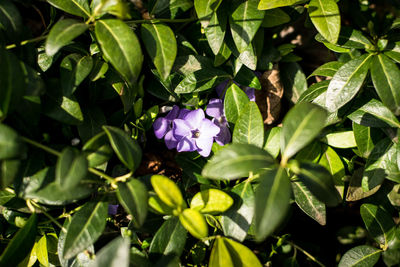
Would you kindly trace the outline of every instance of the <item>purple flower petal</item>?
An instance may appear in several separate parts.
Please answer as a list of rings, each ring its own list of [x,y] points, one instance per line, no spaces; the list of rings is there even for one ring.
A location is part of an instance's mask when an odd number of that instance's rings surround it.
[[[196,144],[198,148],[197,150],[200,155],[204,157],[206,157],[210,154],[213,142],[213,138],[205,137],[201,137],[197,139],[196,140]]]
[[[244,90],[246,94],[249,98],[249,100],[255,102],[256,98],[255,100],[255,89],[250,87],[245,87]]]
[[[193,135],[192,134],[192,130],[193,130],[190,124],[185,120],[179,119],[175,119],[173,122],[173,134],[178,141],[184,137]]]
[[[157,118],[153,124],[153,125],[155,136],[159,139],[163,138],[166,133],[170,128],[170,121],[165,118]]]
[[[225,126],[220,126],[220,133],[215,137],[215,141],[220,145],[222,146],[230,142],[231,140],[231,134],[229,128]]]
[[[210,116],[215,118],[219,118],[223,116],[223,103],[221,99],[220,99],[212,98],[214,99],[210,99],[208,106],[207,104],[206,114]]]
[[[176,119],[178,117],[179,111],[179,107],[176,105],[174,105],[172,109],[165,117],[166,119],[171,120]]]
[[[197,109],[187,113],[184,117],[184,119],[191,127],[191,129],[198,129],[202,121],[205,117],[204,111],[201,109]]]
[[[192,138],[188,137],[184,137],[178,142],[177,147],[177,151],[180,152],[189,152],[197,150],[197,148],[195,144],[195,140]]]
[[[187,116],[185,115],[191,111],[187,109],[181,109],[177,118],[180,119],[184,119],[184,117]]]
[[[200,138],[210,137],[211,138],[217,136],[220,131],[220,128],[211,121],[207,119],[203,119],[198,130],[199,130],[200,134]]]
[[[174,135],[172,130],[171,130],[167,132],[165,136],[165,143],[168,149],[172,149],[176,148],[179,140],[176,139]]]
[[[116,205],[109,204],[108,207],[108,214],[111,215],[115,215],[117,214],[117,210],[119,205],[118,204]]]
[[[229,79],[226,80],[222,82],[218,85],[216,87],[216,91],[219,97],[222,99],[224,98],[228,82],[229,82]]]

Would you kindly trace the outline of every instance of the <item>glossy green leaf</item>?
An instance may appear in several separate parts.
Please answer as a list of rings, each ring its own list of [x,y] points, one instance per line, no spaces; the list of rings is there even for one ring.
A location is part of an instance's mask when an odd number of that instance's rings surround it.
[[[221,225],[225,236],[228,236],[234,238],[239,241],[242,242],[246,237],[254,216],[255,207],[254,196],[254,192],[252,186],[245,181],[233,187],[232,191],[230,193],[233,198],[234,202],[231,208],[224,213],[221,217]]]
[[[65,237],[65,243],[63,251],[63,255],[64,259],[68,259],[73,257],[84,250],[95,242],[100,236],[103,232],[105,228],[106,224],[106,220],[108,212],[108,203],[103,201],[91,201],[86,203],[83,207],[74,214],[67,230],[67,233]]]
[[[273,128],[266,131],[265,134],[265,143],[263,148],[276,159],[279,154],[280,150],[280,141],[282,129],[281,127],[273,127]]]
[[[226,79],[230,78],[230,75],[225,72],[218,69],[202,69],[197,71],[190,73],[181,81],[175,89],[175,93],[180,94],[190,93],[195,92],[199,92],[211,89]]]
[[[296,180],[291,183],[295,201],[299,208],[309,216],[316,221],[321,225],[326,225],[326,208],[324,203],[317,199],[301,181],[302,180]]]
[[[72,0],[68,1],[62,0],[47,0],[50,4],[66,12],[77,16],[85,17],[90,17],[90,12],[88,0]]]
[[[363,158],[368,158],[376,143],[380,140],[381,134],[381,132],[377,129],[361,125],[354,122],[353,123],[353,129],[354,135],[358,150]]]
[[[275,9],[266,10],[265,13],[264,19],[261,26],[263,27],[270,28],[284,24],[290,21],[290,16],[280,8],[273,8]]]
[[[102,126],[107,135],[114,151],[117,155],[120,161],[128,168],[132,171],[137,169],[141,161],[142,155],[142,151],[136,140],[130,137],[127,133],[120,129],[112,126]]]
[[[162,255],[173,255],[180,256],[182,253],[186,242],[187,236],[187,232],[180,222],[178,217],[172,217],[163,223],[161,227],[157,231],[150,245],[149,250],[149,254]]]
[[[186,209],[181,213],[179,215],[179,219],[181,223],[190,234],[199,239],[200,239],[204,238],[208,236],[208,226],[204,217],[200,212],[194,209]]]
[[[244,1],[233,1],[232,6],[233,10],[229,18],[229,20],[232,36],[236,47],[239,52],[240,53],[244,52],[251,43],[258,29],[261,25],[264,18],[264,12],[257,9],[258,0],[248,0]]]
[[[97,40],[106,59],[108,59],[114,67],[131,87],[135,87],[137,81],[141,70],[143,59],[143,55],[141,50],[139,41],[134,32],[123,21],[114,19],[108,19],[106,20],[97,20],[95,26],[95,32]]]
[[[208,266],[211,267],[230,266],[234,266],[234,260],[230,254],[230,253],[227,247],[226,243],[222,237],[217,237],[214,243],[209,260],[209,262]]]
[[[129,267],[129,258],[130,244],[129,240],[125,239],[121,236],[116,238],[110,242],[105,246],[96,254],[96,260],[88,266],[92,267]]]
[[[281,142],[282,159],[286,160],[290,158],[314,139],[324,127],[327,114],[323,109],[316,105],[310,103],[302,102],[293,107],[284,118],[283,123],[281,139],[280,144]]]
[[[156,195],[149,197],[148,202],[149,207],[152,211],[153,212],[161,214],[173,215],[173,208],[172,208],[167,205]]]
[[[379,185],[383,182],[385,178],[389,178],[393,175],[396,181],[399,175],[399,170],[396,159],[397,161],[396,145],[394,145],[390,139],[386,138],[379,141],[371,152],[366,162],[365,167],[362,183],[362,187],[364,191],[368,191],[374,188]]]
[[[208,43],[214,54],[215,55],[217,55],[220,51],[223,44],[226,30],[227,18],[227,16],[224,9],[221,8],[217,11],[212,13],[211,20],[210,18],[209,24],[204,30]]]
[[[156,192],[159,198],[167,205],[172,208],[181,210],[185,208],[186,204],[182,196],[181,192],[179,188],[173,181],[166,177],[161,175],[153,175],[151,178],[151,183],[155,192]]]
[[[8,126],[4,124],[0,123],[0,160],[18,157],[22,154],[23,150],[23,144],[18,134],[15,130]]]
[[[339,61],[331,61],[320,66],[315,70],[313,72],[309,77],[314,76],[320,76],[329,77],[333,77],[338,70],[344,65],[344,63]]]
[[[355,170],[351,178],[350,177],[349,185],[346,196],[346,201],[357,201],[364,198],[368,197],[376,193],[380,188],[380,186],[378,186],[368,191],[364,191],[362,188],[362,182],[364,170],[363,168],[360,168]]]
[[[367,203],[363,203],[360,208],[360,213],[366,227],[369,233],[377,242],[383,246],[382,248],[386,249],[390,240],[392,239],[394,232],[396,226],[391,216],[388,212],[376,205]]]
[[[323,166],[331,173],[335,187],[339,192],[341,196],[342,198],[344,194],[344,180],[346,172],[345,173],[345,168],[344,164],[339,156],[336,152],[335,150],[328,146],[325,151],[320,158],[318,163]]]
[[[88,162],[88,166],[91,167],[95,167],[100,165],[106,162],[110,159],[113,154],[113,150],[108,141],[105,131],[94,136],[87,142],[85,144],[82,149],[86,156]]]
[[[339,148],[348,148],[357,147],[353,131],[341,131],[339,132],[329,133],[322,138],[322,141],[332,147]]]
[[[118,183],[117,196],[119,201],[127,212],[133,216],[133,223],[136,228],[140,228],[145,221],[147,215],[148,205],[148,195],[146,186],[143,183],[136,179],[132,179],[125,183]]]
[[[373,56],[366,54],[364,55],[353,59],[342,66],[336,73],[333,77],[331,81],[327,90],[326,101],[326,106],[329,112],[333,112],[337,110],[343,106],[351,100],[357,93],[363,84],[369,69],[370,63]]]
[[[384,52],[384,54],[392,59],[398,63],[400,63],[400,43],[398,42],[396,42],[391,48]]]
[[[45,235],[40,238],[35,247],[35,252],[38,260],[42,265],[47,266],[49,265],[49,261],[47,245],[47,240],[46,235]]]
[[[141,35],[146,49],[158,72],[163,80],[164,80],[168,77],[170,73],[176,57],[177,51],[177,46],[174,32],[166,25],[159,23],[143,23],[141,29]]]
[[[52,56],[56,54],[62,47],[68,44],[77,37],[86,31],[90,26],[86,24],[73,19],[65,19],[57,22],[51,29],[48,37],[46,41],[45,49],[48,56]]]
[[[231,207],[233,203],[233,199],[225,192],[218,189],[210,188],[211,189],[202,190],[193,196],[190,204],[190,208],[200,211],[202,213],[216,214],[221,213],[227,210]]]
[[[222,238],[231,256],[235,266],[237,265],[245,267],[260,267],[262,266],[256,255],[247,247],[233,240],[224,237]]]
[[[60,68],[61,83],[63,90],[63,94],[67,96],[71,95],[90,73],[92,69],[93,65],[93,61],[91,56],[82,56],[78,54],[70,54],[61,61]]]
[[[238,55],[236,54],[236,50],[231,50],[233,51],[233,55],[237,57],[236,67],[234,73],[236,73],[240,70],[242,66],[240,65],[242,64],[248,68],[253,71],[255,71],[257,67],[257,61],[258,59],[256,54],[255,47],[253,43],[251,43],[243,52]]]
[[[297,103],[298,100],[301,94],[307,90],[307,80],[305,75],[302,69],[298,63],[294,62],[283,63],[279,64],[280,74],[280,80],[282,83],[285,90],[284,91],[285,96],[293,103]]]
[[[221,0],[194,0],[194,5],[197,15],[198,18],[203,28],[207,28],[209,24],[212,19],[213,14],[218,8],[221,3]]]
[[[68,147],[62,151],[60,156],[57,161],[56,170],[56,176],[55,180],[60,186],[66,189],[71,189],[75,187],[85,177],[87,173],[88,163],[85,156],[72,148]]]
[[[393,127],[400,128],[400,123],[391,111],[381,102],[375,99],[370,99],[368,102],[364,103],[354,111],[348,115],[348,118],[354,122],[365,126],[376,127],[386,127],[388,126]]]
[[[259,2],[258,9],[262,10],[273,9],[273,8],[289,6],[293,5],[301,1],[299,0],[262,0]]]
[[[323,202],[328,206],[334,206],[338,205],[341,201],[341,197],[336,189],[333,181],[332,176],[329,171],[322,166],[321,165],[309,162],[302,162],[298,163],[291,164],[291,170],[296,174],[297,174],[300,180],[310,191],[313,195]]]
[[[13,1],[7,0],[0,2],[0,29],[2,29],[6,34],[8,38],[16,42],[19,41],[21,32],[23,28],[23,25],[22,18],[19,12],[17,7],[13,4]]]
[[[361,245],[353,248],[347,251],[343,256],[340,261],[338,266],[341,267],[361,267],[374,266],[377,262],[379,259],[380,255],[382,251],[373,247],[365,245]]]
[[[371,43],[368,38],[364,36],[364,35],[361,31],[354,29],[351,27],[343,26],[345,27],[341,27],[341,32],[340,30],[339,38],[337,43],[338,47],[327,46],[329,49],[334,48],[339,50],[337,52],[341,53],[350,52],[349,48],[350,49],[354,48],[359,49],[371,48],[373,47]],[[330,44],[327,40],[319,34],[317,34],[315,38],[316,40],[324,43],[325,45]]]
[[[225,116],[226,116],[228,122],[234,123],[238,120],[239,116],[244,110],[249,102],[249,98],[248,97],[236,84],[232,83],[228,88],[226,91],[224,101]]]
[[[213,179],[237,179],[248,176],[250,172],[255,172],[263,168],[270,168],[276,164],[272,156],[268,154],[268,152],[253,145],[245,144],[230,144],[232,145],[227,145],[216,153],[204,167],[202,173],[203,176]]]
[[[400,115],[400,94],[397,89],[400,87],[400,81],[395,77],[399,77],[400,71],[396,65],[386,55],[380,54],[375,56],[371,65],[371,77],[377,93],[384,104],[396,115]]]
[[[14,236],[3,251],[0,257],[0,266],[17,266],[19,262],[21,262],[30,252],[35,243],[36,234],[37,230],[38,222],[38,218],[36,213],[33,213],[28,220],[23,228],[20,229]]]
[[[273,233],[282,222],[290,206],[291,189],[290,180],[284,168],[277,168],[264,172],[260,174],[260,184],[257,188],[255,194],[255,208],[254,227],[256,240],[261,241]]]
[[[256,74],[253,71],[246,67],[242,67],[239,72],[238,72],[234,78],[235,82],[236,82],[243,86],[250,87],[259,90],[263,89],[262,88],[260,81]]]
[[[262,116],[260,112],[256,103],[252,101],[250,101],[239,114],[238,120],[236,122],[233,133],[232,140],[233,143],[252,144],[259,147],[262,147],[264,142],[264,125]]]
[[[313,102],[319,105],[319,101],[318,100],[325,94],[326,96],[326,92],[330,82],[330,80],[325,80],[320,82],[312,84],[307,90],[302,93],[298,99],[297,103],[306,102]],[[320,106],[324,106],[326,101],[322,101],[324,105],[320,105]]]
[[[338,6],[335,0],[311,0],[309,4],[308,11],[310,17],[312,22],[320,34],[327,40],[331,43],[335,44],[339,37],[341,23],[340,18],[340,14]]]

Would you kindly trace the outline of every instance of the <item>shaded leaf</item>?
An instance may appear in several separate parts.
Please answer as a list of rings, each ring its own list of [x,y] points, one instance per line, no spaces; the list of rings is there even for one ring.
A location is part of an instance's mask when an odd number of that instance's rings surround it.
[[[88,162],[88,166],[91,167],[95,167],[100,165],[106,162],[110,159],[113,154],[113,152],[112,148],[108,142],[108,139],[105,132],[103,132],[94,136],[87,142],[85,144],[82,149],[86,156]]]
[[[341,267],[351,267],[374,266],[375,264],[379,259],[380,255],[382,251],[373,247],[365,245],[361,245],[353,248],[347,251],[343,256],[340,261],[338,266]]]
[[[56,170],[56,175],[55,179],[58,184],[63,188],[67,189],[73,189],[86,175],[88,171],[88,162],[83,154],[81,154],[76,150],[67,146],[61,153],[57,161]]]
[[[284,24],[290,21],[290,16],[280,8],[273,8],[275,9],[270,9],[265,11],[265,14],[264,19],[261,26],[263,27],[270,28]]]
[[[93,61],[91,56],[82,56],[78,54],[70,54],[61,61],[60,68],[61,83],[63,90],[63,94],[69,97],[91,72],[93,65]]]
[[[218,69],[200,69],[185,76],[185,77],[178,85],[175,89],[175,93],[180,94],[190,93],[194,92],[198,92],[208,90],[214,87],[231,76],[225,72]]]
[[[289,62],[287,63],[283,63],[279,64],[280,74],[280,80],[282,81],[284,89],[284,94],[291,102],[296,103],[303,92],[307,90],[307,82],[306,77],[303,71],[298,63],[294,62]]]
[[[0,160],[13,158],[17,157],[21,155],[23,151],[23,144],[18,134],[15,130],[8,126],[4,124],[0,123]]]
[[[379,190],[380,186],[377,186],[371,190],[365,192],[362,188],[362,182],[364,170],[363,168],[358,168],[360,169],[355,170],[351,178],[350,179],[348,190],[347,189],[346,201],[357,201],[361,199],[365,198],[374,194]]]
[[[130,242],[122,237],[117,237],[105,246],[97,253],[95,261],[88,266],[92,267],[129,267],[129,254]]]
[[[19,41],[21,33],[22,28],[23,30],[23,25],[22,18],[17,8],[13,3],[14,2],[7,0],[5,0],[0,3],[0,29],[6,33],[7,37],[11,40],[15,42]]]

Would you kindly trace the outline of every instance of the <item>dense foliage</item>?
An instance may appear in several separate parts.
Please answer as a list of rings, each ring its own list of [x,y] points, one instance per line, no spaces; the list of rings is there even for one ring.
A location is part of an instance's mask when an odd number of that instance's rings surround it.
[[[1,0],[0,8],[0,266],[321,266],[398,266],[400,262],[399,210],[400,206],[400,148],[398,140],[400,124],[400,3],[395,0],[67,0]]]

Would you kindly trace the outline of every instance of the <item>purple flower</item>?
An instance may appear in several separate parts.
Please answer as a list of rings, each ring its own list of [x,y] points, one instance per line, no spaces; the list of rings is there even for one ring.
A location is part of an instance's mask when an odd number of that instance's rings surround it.
[[[180,113],[184,112],[184,108],[180,111],[178,106],[174,105],[172,109],[166,116],[161,118],[157,118],[153,124],[154,131],[155,135],[158,139],[162,139],[164,136],[165,143],[168,149],[172,149],[175,148],[178,142],[175,138],[172,132],[172,124],[173,120],[177,118],[181,115]]]
[[[109,204],[108,207],[108,214],[111,215],[115,215],[117,214],[117,210],[119,205],[118,204],[116,205]]]
[[[204,110],[200,109],[190,111],[185,114],[182,119],[175,119],[173,122],[173,134],[176,140],[178,140],[177,147],[176,147],[178,152],[187,151],[197,151],[201,156],[205,157],[209,156],[214,139],[218,134],[220,132],[220,128],[211,121],[205,118]]]
[[[223,108],[223,103],[221,99],[210,99],[208,106],[207,104],[206,114],[212,117],[214,117],[213,118],[212,122],[220,128],[220,130],[219,134],[215,137],[215,141],[220,145],[224,145],[230,142],[231,138],[231,134],[229,129],[229,125],[226,119]]]
[[[254,102],[256,101],[255,94],[255,88],[249,87],[244,87],[243,89],[246,94],[249,98],[249,100]]]

